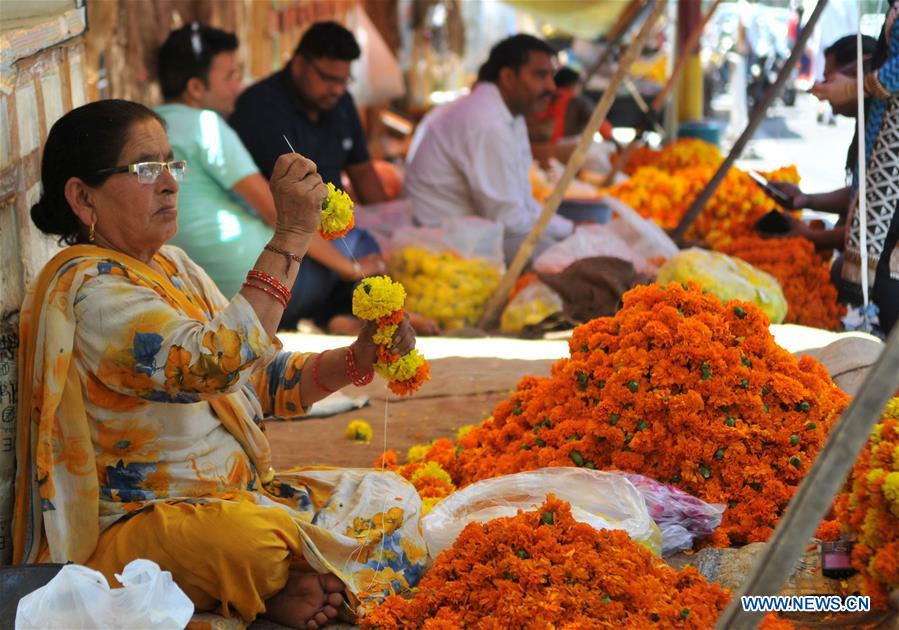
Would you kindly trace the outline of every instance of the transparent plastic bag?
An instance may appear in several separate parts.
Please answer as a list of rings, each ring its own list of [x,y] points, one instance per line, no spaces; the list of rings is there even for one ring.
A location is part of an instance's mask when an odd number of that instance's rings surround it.
[[[504,333],[519,333],[527,326],[538,324],[548,317],[563,310],[563,302],[559,294],[542,282],[535,280],[526,285],[506,306],[502,313],[500,323],[500,331]]]
[[[722,515],[726,508],[725,504],[709,504],[680,489],[644,476],[630,473],[619,473],[634,485],[644,498],[649,514],[661,531],[662,537],[662,556],[666,557],[678,552],[692,549],[695,542],[710,535],[721,523]]]
[[[550,493],[571,504],[573,517],[598,529],[617,529],[626,531],[632,539],[656,555],[660,553],[662,542],[660,531],[651,518],[641,495],[630,481],[618,474],[573,467],[551,467],[532,471],[497,477],[480,481],[455,492],[437,504],[422,520],[422,530],[432,559],[449,548],[467,524],[474,522],[486,522],[497,518],[515,516],[519,510],[527,511],[536,509]]]
[[[631,262],[636,270],[644,272],[647,266],[647,260],[632,248],[608,225],[593,224],[578,226],[572,235],[554,244],[544,251],[534,262],[534,268],[538,273],[547,274],[560,273],[576,261],[586,258],[604,256],[617,258]]]
[[[787,303],[778,281],[771,275],[754,267],[742,260],[721,253],[692,248],[675,255],[659,269],[658,282],[663,285],[672,282],[695,282],[703,289],[716,295],[724,302],[731,300],[740,300],[754,303],[767,315],[771,323],[778,324],[783,321],[787,313]]]
[[[679,252],[679,248],[663,229],[652,221],[645,219],[629,206],[616,198],[606,195],[601,199],[612,208],[615,217],[606,227],[622,240],[629,245],[634,255],[639,255],[649,262],[668,260]]]
[[[193,615],[194,605],[172,579],[172,575],[150,560],[139,559],[131,562],[116,577],[125,587],[111,589],[103,574],[81,565],[67,564],[49,583],[21,599],[18,605],[15,623],[16,630],[47,629],[128,628],[166,629],[185,627]]]
[[[441,227],[402,227],[395,232],[388,247],[391,254],[409,247],[423,248],[436,252],[451,252],[463,258],[485,260],[496,266],[501,272],[505,270],[503,247],[503,227],[499,223],[478,217],[459,217],[446,220]]]

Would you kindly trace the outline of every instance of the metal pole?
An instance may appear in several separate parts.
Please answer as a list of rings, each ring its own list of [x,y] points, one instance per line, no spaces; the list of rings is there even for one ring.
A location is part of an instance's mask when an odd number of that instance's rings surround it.
[[[491,329],[497,321],[501,310],[511,289],[530,258],[533,250],[559,206],[565,193],[577,172],[585,161],[587,150],[593,142],[593,137],[607,114],[617,94],[618,88],[666,5],[667,0],[658,0],[637,35],[632,41],[622,57],[616,71],[581,135],[578,143],[569,159],[564,172],[547,200],[541,213],[487,304],[479,326],[484,329]]]
[[[773,100],[781,91],[793,68],[801,56],[819,18],[828,0],[819,0],[808,22],[802,30],[790,56],[781,69],[775,82],[766,92],[761,102],[754,108],[747,126],[713,177],[691,205],[672,234],[674,240],[680,240],[701,212],[716,190],[757,129]]]

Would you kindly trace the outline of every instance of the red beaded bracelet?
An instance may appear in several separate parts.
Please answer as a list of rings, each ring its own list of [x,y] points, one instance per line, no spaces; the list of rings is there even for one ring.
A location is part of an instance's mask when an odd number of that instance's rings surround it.
[[[374,370],[365,375],[361,375],[358,370],[355,360],[355,356],[353,347],[349,346],[345,354],[346,372],[347,376],[355,386],[360,387],[370,384],[374,377]]]
[[[289,302],[291,298],[291,291],[285,285],[269,274],[259,271],[255,269],[251,269],[247,275],[247,280],[256,280],[263,283],[278,292],[283,297],[286,302]]]
[[[329,394],[337,391],[324,385],[320,378],[318,368],[324,353],[322,352],[317,355],[312,364],[312,376],[315,384],[320,390]]]
[[[273,298],[285,309],[287,308],[287,300],[280,294],[264,285],[258,285],[248,282],[244,282],[243,287],[252,288],[267,294]]]

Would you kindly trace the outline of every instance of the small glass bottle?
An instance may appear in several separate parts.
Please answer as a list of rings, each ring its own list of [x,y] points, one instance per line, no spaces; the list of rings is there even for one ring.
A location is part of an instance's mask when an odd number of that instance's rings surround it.
[[[842,579],[853,575],[857,571],[852,567],[851,560],[851,555],[853,546],[853,542],[848,540],[839,540],[831,542],[822,542],[820,545],[822,574],[826,577],[836,579]]]

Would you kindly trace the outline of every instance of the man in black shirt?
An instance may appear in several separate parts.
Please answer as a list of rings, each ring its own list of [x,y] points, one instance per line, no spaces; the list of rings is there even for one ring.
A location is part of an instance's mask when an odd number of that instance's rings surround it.
[[[292,58],[282,70],[246,89],[237,101],[235,111],[229,122],[239,135],[263,174],[269,177],[275,161],[288,149],[282,136],[286,136],[296,151],[314,161],[323,180],[340,187],[340,171],[345,170],[361,203],[368,204],[386,201],[386,195],[370,159],[365,136],[353,99],[347,91],[351,62],[360,56],[361,51],[352,33],[336,22],[320,22],[311,26],[303,36]]]

